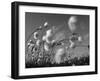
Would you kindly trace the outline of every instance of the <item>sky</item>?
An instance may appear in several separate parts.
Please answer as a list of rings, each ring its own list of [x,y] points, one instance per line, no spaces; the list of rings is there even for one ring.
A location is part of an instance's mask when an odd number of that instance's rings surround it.
[[[75,32],[81,34],[83,37],[84,35],[89,33],[89,16],[88,15],[84,15],[70,14],[57,14],[43,13],[36,13],[26,12],[25,15],[25,40],[27,40],[30,35],[37,27],[42,26],[43,26],[46,21],[48,22],[49,26],[49,28],[53,26],[56,26],[54,27],[59,28],[59,31],[63,30],[66,32],[67,38],[71,33],[71,32],[68,26],[68,21],[71,16],[77,16],[78,17],[77,28]],[[45,31],[42,31],[42,35],[44,32]]]

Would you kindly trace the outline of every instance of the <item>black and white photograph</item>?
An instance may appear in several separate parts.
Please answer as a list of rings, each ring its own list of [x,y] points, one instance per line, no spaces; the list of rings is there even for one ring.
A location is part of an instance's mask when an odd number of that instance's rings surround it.
[[[90,46],[89,43],[89,15],[85,15],[69,14],[58,14],[40,13],[36,13],[26,12],[25,15],[25,58],[26,56],[25,60],[26,68],[32,68],[47,67],[64,66],[78,66],[89,65],[90,52],[89,51],[90,48],[88,47]]]
[[[61,76],[83,75],[92,74],[97,74],[97,7],[91,6],[67,5],[55,4],[41,3],[13,2],[12,5],[12,58],[11,62],[12,66],[11,73],[11,77],[15,79],[34,78],[50,77]]]

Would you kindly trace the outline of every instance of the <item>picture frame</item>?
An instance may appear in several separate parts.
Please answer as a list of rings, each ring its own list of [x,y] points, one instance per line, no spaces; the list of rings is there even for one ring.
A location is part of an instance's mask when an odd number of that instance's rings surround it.
[[[98,57],[97,52],[98,48],[97,47],[98,43],[97,38],[97,12],[97,7],[95,6],[72,5],[58,4],[41,3],[21,2],[12,2],[11,5],[11,23],[12,27],[11,34],[11,48],[12,46],[11,53],[11,78],[16,79],[36,78],[51,77],[67,76],[80,75],[97,74],[98,70],[97,69],[97,63]],[[42,27],[52,27],[51,29],[54,29],[55,32],[54,31],[53,39],[55,39],[53,42],[54,45],[56,39],[58,42],[59,40],[69,36],[71,35],[71,38],[69,39],[70,38],[65,39],[68,40],[69,44],[69,48],[68,45],[66,48],[68,55],[69,54],[72,54],[72,57],[70,56],[71,59],[70,60],[68,56],[68,59],[66,53],[64,57],[61,57],[64,55],[59,55],[59,53],[64,49],[59,49],[58,51],[59,46],[57,42],[56,45],[58,45],[57,48],[53,48],[52,46],[53,50],[54,56],[51,55],[49,55],[50,58],[52,56],[53,60],[51,62],[51,59],[48,62],[48,60],[43,61],[43,58],[40,62],[39,56],[37,56],[37,60],[34,59],[36,55],[36,53],[32,53],[34,52],[32,47],[33,43],[32,38],[34,38],[33,31],[37,26],[40,28],[39,31],[41,30]],[[73,44],[77,43],[72,41],[79,41],[79,39],[71,39],[72,38],[79,38],[79,35],[82,35],[82,44],[85,44],[81,47],[78,47]],[[50,50],[47,46],[45,49],[45,44],[51,44],[51,41],[48,41],[48,37],[44,40],[48,42],[46,42],[43,43],[44,47],[43,46],[39,49],[43,49],[42,48],[46,51]],[[42,35],[44,31],[46,35],[49,31],[48,31],[44,29],[40,34],[41,35]],[[61,41],[60,48],[66,47],[65,46],[61,46],[66,44],[62,42]],[[76,31],[79,33],[78,37],[76,37],[76,32],[74,32],[72,31]],[[30,53],[30,49],[31,49],[31,54],[29,54],[26,52],[26,48]],[[55,33],[57,31],[63,31],[60,33]],[[82,29],[77,29],[75,28],[79,27]],[[86,54],[87,58],[83,58]],[[72,33],[72,34],[69,33],[70,29]],[[86,37],[86,41],[85,42],[83,41]],[[73,54],[72,51],[75,50],[76,50]],[[72,58],[76,57],[76,61],[75,59],[72,59]],[[82,59],[81,58],[81,54],[83,55]],[[31,48],[27,48],[29,46],[31,46]],[[49,53],[53,52],[51,51],[47,52]],[[66,31],[68,33],[65,35]],[[41,53],[39,51],[39,50],[37,52]],[[44,50],[43,53],[44,54],[45,54]],[[45,57],[46,59],[48,58],[47,57]],[[57,50],[57,51],[54,50],[58,49]],[[31,56],[34,55],[35,54],[35,56]],[[50,25],[47,24],[49,23]],[[60,25],[59,27],[57,26]],[[87,33],[89,34],[84,34]],[[88,45],[87,47],[85,46]],[[68,50],[72,49],[69,51]],[[68,52],[70,52],[72,53],[69,53]],[[55,55],[57,54],[58,56]],[[64,20],[64,24],[63,22]],[[69,30],[68,28],[69,26]],[[65,58],[65,62],[64,60]]]

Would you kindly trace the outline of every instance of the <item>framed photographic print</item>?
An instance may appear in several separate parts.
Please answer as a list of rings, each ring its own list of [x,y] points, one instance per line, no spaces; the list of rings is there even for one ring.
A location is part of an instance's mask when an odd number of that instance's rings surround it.
[[[87,6],[73,5],[55,4],[41,3],[21,2],[12,2],[12,51],[11,60],[12,64],[11,73],[11,77],[15,79],[34,78],[48,77],[63,76],[81,75],[90,74],[97,74],[97,7],[95,6]]]

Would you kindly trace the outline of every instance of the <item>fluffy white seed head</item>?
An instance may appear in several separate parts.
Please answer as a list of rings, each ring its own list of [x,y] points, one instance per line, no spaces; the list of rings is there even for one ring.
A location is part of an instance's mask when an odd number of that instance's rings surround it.
[[[48,26],[48,22],[45,22],[44,25],[44,27],[47,27]]]
[[[38,32],[34,32],[34,39],[37,39],[38,37]]]

